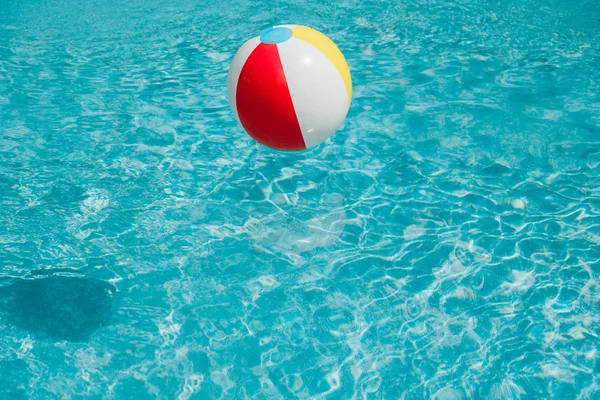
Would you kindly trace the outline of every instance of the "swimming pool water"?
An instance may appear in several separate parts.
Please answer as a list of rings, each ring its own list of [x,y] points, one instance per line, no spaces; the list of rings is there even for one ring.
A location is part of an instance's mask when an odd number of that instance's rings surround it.
[[[597,0],[236,1],[146,0],[3,0],[0,9],[0,398],[21,399],[241,399],[245,398],[410,399],[596,399],[600,398],[600,4]],[[343,129],[321,146],[299,154],[280,154],[256,145],[235,122],[227,102],[226,79],[229,63],[240,44],[274,24],[305,24],[328,34],[345,54],[353,74],[354,100]]]

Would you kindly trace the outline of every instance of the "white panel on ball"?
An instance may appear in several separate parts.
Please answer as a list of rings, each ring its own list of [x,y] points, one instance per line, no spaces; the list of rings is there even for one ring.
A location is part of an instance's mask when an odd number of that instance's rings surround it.
[[[348,96],[346,87],[343,79],[335,66],[326,55],[316,48],[302,40],[292,38],[283,43],[277,44],[284,71],[298,120],[307,148],[321,143],[333,134],[343,122],[348,112]]]

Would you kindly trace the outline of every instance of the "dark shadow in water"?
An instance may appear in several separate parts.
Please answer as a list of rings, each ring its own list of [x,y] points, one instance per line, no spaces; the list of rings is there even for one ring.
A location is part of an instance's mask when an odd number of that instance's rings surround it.
[[[76,277],[51,276],[46,278],[34,279],[19,279],[4,287],[0,291],[0,309],[6,317],[9,323],[35,334],[45,335],[58,340],[65,340],[75,342],[87,341],[92,333],[101,327],[108,325],[112,306],[112,295],[115,291],[115,287],[101,280]]]
[[[20,399],[27,399],[26,390],[26,384],[29,380],[29,374],[26,362],[17,358],[16,360],[0,360],[0,399],[7,399],[15,400]]]

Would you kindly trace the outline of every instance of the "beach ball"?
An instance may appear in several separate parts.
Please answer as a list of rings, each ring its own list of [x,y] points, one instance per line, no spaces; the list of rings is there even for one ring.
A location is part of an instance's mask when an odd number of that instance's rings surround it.
[[[273,149],[284,151],[297,151],[316,146],[331,136],[343,122],[348,112],[352,94],[351,74],[343,54],[329,38],[314,29],[305,26],[281,25],[270,29],[243,44],[234,57],[228,75],[228,90],[229,100],[234,115],[247,133],[258,142]]]

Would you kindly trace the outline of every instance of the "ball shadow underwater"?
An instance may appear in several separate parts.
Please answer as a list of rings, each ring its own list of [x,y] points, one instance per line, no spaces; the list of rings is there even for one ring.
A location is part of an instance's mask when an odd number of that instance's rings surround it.
[[[37,279],[16,279],[0,289],[0,316],[4,316],[8,323],[38,336],[60,341],[81,342],[88,341],[91,335],[100,328],[108,325],[112,309],[112,295],[115,291],[115,287],[106,282],[92,278],[72,277],[56,275]]]

